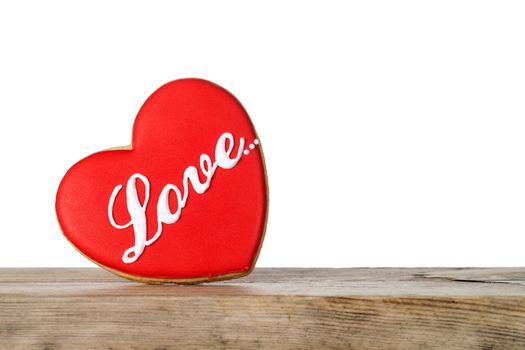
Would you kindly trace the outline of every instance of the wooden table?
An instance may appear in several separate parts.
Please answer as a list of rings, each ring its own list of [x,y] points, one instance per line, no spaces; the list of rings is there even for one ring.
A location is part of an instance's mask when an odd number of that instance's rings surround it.
[[[525,268],[440,269],[256,269],[250,276],[236,280],[199,286],[145,285],[126,281],[100,269],[43,269],[0,269],[0,349],[153,349],[157,350],[218,348],[239,349],[476,349],[484,350],[525,349]]]

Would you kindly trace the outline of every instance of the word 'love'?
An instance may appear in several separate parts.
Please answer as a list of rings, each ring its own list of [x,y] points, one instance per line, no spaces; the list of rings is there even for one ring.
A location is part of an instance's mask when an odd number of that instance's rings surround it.
[[[161,236],[164,224],[173,224],[179,220],[182,210],[186,205],[189,193],[189,181],[197,194],[202,194],[207,191],[217,168],[230,169],[237,165],[243,153],[245,142],[243,136],[239,140],[239,145],[236,156],[232,159],[231,155],[234,145],[234,139],[231,133],[225,132],[218,139],[215,150],[215,160],[213,164],[208,154],[200,154],[200,169],[206,180],[201,183],[196,166],[190,166],[185,169],[183,177],[183,194],[175,184],[167,184],[162,190],[157,203],[157,230],[151,239],[147,239],[147,227],[146,210],[150,195],[150,183],[146,176],[139,173],[132,174],[126,183],[126,199],[127,209],[131,219],[127,224],[121,225],[116,222],[113,216],[113,209],[116,198],[123,186],[119,184],[114,189],[110,197],[108,205],[108,215],[110,223],[114,228],[122,230],[133,226],[134,234],[134,245],[126,250],[122,257],[122,261],[127,264],[135,262],[142,254],[146,246],[150,246]],[[136,186],[137,179],[145,185],[145,197],[144,202],[140,203]],[[176,211],[172,212],[169,205],[169,195],[172,190],[176,194],[178,206]],[[253,142],[258,145],[258,139]],[[253,149],[252,143],[249,149]]]

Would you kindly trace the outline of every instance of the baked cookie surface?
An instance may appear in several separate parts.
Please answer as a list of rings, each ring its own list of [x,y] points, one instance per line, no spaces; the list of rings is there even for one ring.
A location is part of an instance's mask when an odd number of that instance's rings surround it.
[[[126,149],[115,149],[95,153],[81,160],[70,168],[60,183],[56,198],[56,210],[59,223],[64,235],[83,255],[103,267],[123,277],[150,283],[172,282],[193,283],[239,277],[248,274],[253,268],[264,236],[268,204],[267,180],[261,146],[253,125],[247,113],[234,96],[224,89],[208,81],[199,79],[181,79],[163,85],[149,97],[141,108],[135,120],[131,146]]]

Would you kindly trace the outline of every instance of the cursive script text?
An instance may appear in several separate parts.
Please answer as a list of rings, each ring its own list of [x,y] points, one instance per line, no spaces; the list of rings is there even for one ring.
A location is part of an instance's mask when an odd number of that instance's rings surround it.
[[[208,189],[215,173],[218,168],[225,169],[230,169],[236,166],[243,154],[245,142],[244,138],[240,138],[236,155],[232,157],[232,152],[234,145],[234,139],[231,133],[225,132],[217,140],[215,151],[215,160],[213,164],[208,154],[201,154],[199,168],[205,179],[204,183],[200,181],[198,171],[195,166],[189,166],[185,169],[183,177],[183,188],[182,192],[175,184],[166,184],[160,194],[157,204],[157,230],[151,238],[147,240],[147,225],[146,210],[150,196],[150,184],[148,178],[140,173],[136,173],[130,176],[126,185],[126,205],[131,220],[122,226],[116,222],[113,215],[113,210],[116,198],[123,186],[120,184],[115,187],[110,197],[107,210],[110,223],[114,228],[122,230],[133,226],[134,236],[134,245],[126,250],[122,257],[122,261],[127,264],[135,262],[142,254],[147,246],[151,245],[161,236],[164,224],[173,224],[179,220],[183,209],[187,204],[189,193],[189,182],[197,194],[204,194]],[[140,202],[136,186],[137,181],[141,181],[146,189],[143,203]],[[169,197],[171,191],[176,195],[178,205],[176,211],[172,211],[169,204]],[[258,145],[258,139],[253,142]]]

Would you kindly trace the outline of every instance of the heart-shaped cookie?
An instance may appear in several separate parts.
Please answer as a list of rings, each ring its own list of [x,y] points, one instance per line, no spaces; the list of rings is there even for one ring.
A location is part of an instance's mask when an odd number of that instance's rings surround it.
[[[56,212],[64,235],[82,254],[101,266],[121,276],[148,283],[172,282],[193,283],[238,277],[248,274],[254,266],[264,235],[267,214],[268,198],[264,162],[258,138],[248,115],[236,98],[224,89],[210,82],[199,79],[180,79],[162,86],[147,99],[136,117],[131,147],[98,152],[83,159],[70,168],[61,181],[56,198]]]

